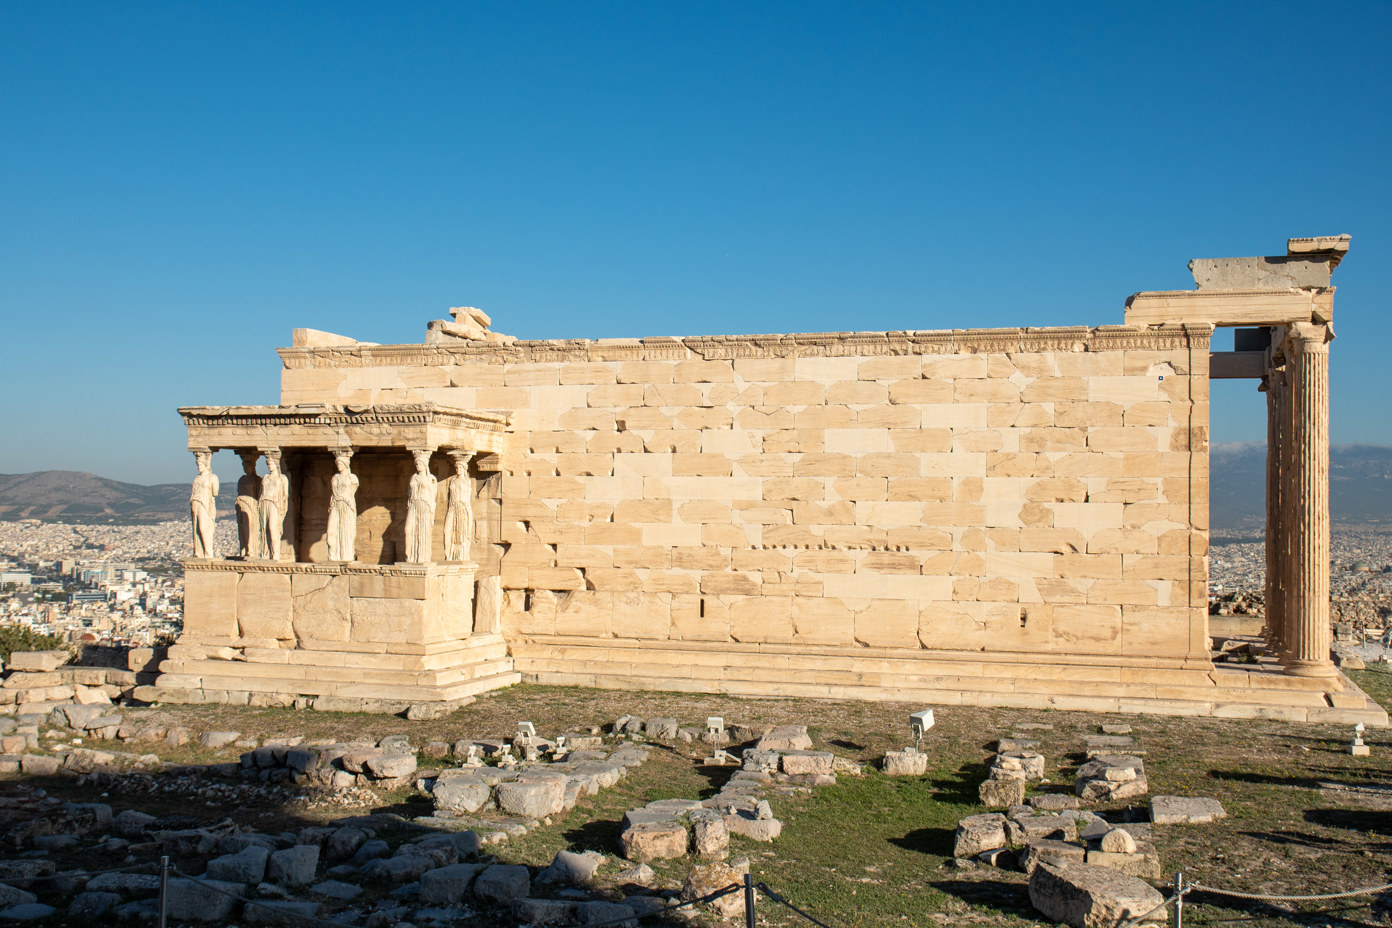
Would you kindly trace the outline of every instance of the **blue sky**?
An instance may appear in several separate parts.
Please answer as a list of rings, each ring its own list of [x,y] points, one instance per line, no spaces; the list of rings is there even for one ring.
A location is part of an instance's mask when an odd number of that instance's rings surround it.
[[[175,406],[276,401],[279,347],[301,325],[380,342],[413,342],[452,304],[485,307],[501,332],[533,338],[1120,323],[1125,296],[1139,289],[1189,289],[1188,258],[1282,253],[1287,236],[1352,233],[1352,253],[1338,271],[1332,384],[1334,441],[1392,443],[1386,400],[1385,295],[1392,253],[1391,4],[1038,4],[738,3],[398,4],[0,3],[0,389],[0,473],[71,468],[142,483],[187,480],[193,471]],[[1214,439],[1263,439],[1265,406],[1252,383],[1215,384]]]

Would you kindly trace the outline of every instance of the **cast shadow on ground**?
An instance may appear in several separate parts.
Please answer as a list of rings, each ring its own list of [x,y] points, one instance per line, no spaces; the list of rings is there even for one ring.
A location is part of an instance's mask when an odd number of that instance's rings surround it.
[[[911,852],[948,858],[952,858],[955,830],[947,828],[923,828],[911,831],[901,837],[890,838],[889,843]]]
[[[984,762],[973,762],[962,765],[953,775],[930,781],[938,801],[970,806],[979,804],[979,784],[987,778],[988,770]]]
[[[1255,785],[1274,786],[1313,790],[1320,790],[1320,779],[1312,776],[1281,776],[1234,770],[1208,770],[1207,777],[1214,779],[1249,783]]]
[[[1213,923],[1267,923],[1324,926],[1331,928],[1378,928],[1386,925],[1386,921],[1374,911],[1368,911],[1374,897],[1365,897],[1369,901],[1341,900],[1321,904],[1307,903],[1301,908],[1299,904],[1287,903],[1291,908],[1258,900],[1234,900],[1218,895],[1195,891],[1186,895],[1186,916],[1192,906],[1201,906],[1209,911],[1202,914],[1203,921]]]
[[[568,848],[578,851],[593,850],[609,855],[616,854],[620,845],[619,838],[622,831],[622,820],[614,820],[594,819],[586,822],[577,827],[566,829],[563,833]]]
[[[1388,836],[1392,836],[1392,811],[1384,810],[1337,808],[1306,809],[1304,817],[1307,822],[1320,826]]]
[[[948,879],[927,881],[927,885],[976,907],[986,907],[1009,913],[1025,913],[1028,917],[1032,916],[1033,908],[1029,899],[1028,884],[1024,882],[1009,882],[997,879],[988,878],[980,880]]]

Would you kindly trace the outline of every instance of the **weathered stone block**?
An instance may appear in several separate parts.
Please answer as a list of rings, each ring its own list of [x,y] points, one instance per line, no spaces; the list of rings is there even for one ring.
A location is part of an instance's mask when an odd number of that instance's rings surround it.
[[[1168,920],[1168,909],[1162,905],[1164,898],[1157,890],[1140,880],[1105,868],[1091,867],[1084,864],[1056,864],[1044,863],[1032,871],[1029,887],[1030,899],[1035,908],[1052,920],[1063,922],[1075,928],[1110,928],[1128,919],[1145,917],[1146,921],[1164,922]]]

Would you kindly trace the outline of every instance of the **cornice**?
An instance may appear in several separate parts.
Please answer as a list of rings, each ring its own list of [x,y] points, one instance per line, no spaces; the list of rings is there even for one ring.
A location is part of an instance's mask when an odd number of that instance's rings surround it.
[[[181,561],[185,572],[231,572],[241,574],[305,574],[331,576],[376,576],[425,578],[430,576],[473,575],[478,571],[477,565],[469,562],[416,564],[397,563],[377,565],[354,562],[350,563],[334,562],[321,563],[251,560],[232,558],[198,559],[192,558]]]
[[[1170,350],[1207,347],[1212,330],[1208,325],[1187,325],[1017,328],[696,336],[629,339],[519,341],[505,346],[472,341],[448,345],[392,345],[278,348],[285,369],[377,367],[445,367],[463,364],[581,363],[622,361],[721,360],[753,358],[858,357],[941,354],[1076,352],[1127,350]]]
[[[178,410],[188,428],[220,428],[230,426],[245,428],[270,428],[299,427],[320,429],[365,426],[422,426],[437,425],[451,428],[506,433],[510,417],[504,414],[469,411],[432,403],[398,405],[354,405],[338,406],[318,404],[291,406],[182,407]]]

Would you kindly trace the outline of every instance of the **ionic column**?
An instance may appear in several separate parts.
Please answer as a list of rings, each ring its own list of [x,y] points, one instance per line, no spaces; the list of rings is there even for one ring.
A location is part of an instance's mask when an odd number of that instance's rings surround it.
[[[1287,673],[1302,676],[1334,676],[1337,672],[1330,658],[1329,591],[1329,453],[1328,344],[1333,336],[1328,326],[1304,323],[1289,327],[1286,354],[1292,412],[1291,470],[1282,490],[1290,495],[1288,594],[1289,658]]]
[[[1266,394],[1268,418],[1265,486],[1266,518],[1265,549],[1266,574],[1265,579],[1265,605],[1267,646],[1273,653],[1284,653],[1286,636],[1282,575],[1284,569],[1283,544],[1285,537],[1281,488],[1281,470],[1283,447],[1282,425],[1284,412],[1282,398],[1285,388],[1283,372],[1271,368],[1263,380],[1261,388]]]

